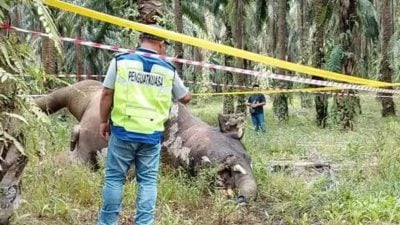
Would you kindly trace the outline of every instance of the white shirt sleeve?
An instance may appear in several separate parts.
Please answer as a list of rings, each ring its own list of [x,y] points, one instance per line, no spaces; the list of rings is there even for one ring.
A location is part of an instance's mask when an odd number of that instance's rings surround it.
[[[184,84],[182,80],[180,78],[178,73],[176,72],[175,71],[175,75],[172,92],[174,101],[177,101],[182,98],[186,95],[188,94],[189,90]]]
[[[116,60],[117,59],[113,58],[108,69],[106,76],[103,82],[103,86],[110,89],[114,89],[116,77]]]

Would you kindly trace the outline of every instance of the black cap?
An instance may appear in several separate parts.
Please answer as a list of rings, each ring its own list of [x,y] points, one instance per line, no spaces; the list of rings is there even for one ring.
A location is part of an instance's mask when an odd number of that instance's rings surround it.
[[[140,37],[142,39],[146,39],[158,41],[163,41],[166,43],[164,44],[170,45],[170,44],[165,38],[157,36],[147,33],[145,33],[143,32]],[[162,27],[157,24],[146,24],[149,26],[156,28],[163,29],[163,27]]]

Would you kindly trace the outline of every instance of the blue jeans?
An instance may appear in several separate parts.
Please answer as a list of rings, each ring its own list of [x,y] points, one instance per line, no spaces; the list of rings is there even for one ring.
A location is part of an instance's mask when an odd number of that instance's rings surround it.
[[[149,225],[153,224],[157,195],[157,178],[159,166],[160,152],[161,144],[144,144],[120,140],[113,135],[111,135],[108,147],[105,175],[105,180],[103,190],[103,205],[100,211],[98,225],[117,225],[122,200],[123,188],[126,178],[127,171],[132,163],[135,165],[136,179],[138,183],[138,189],[136,203],[136,208],[135,225]]]
[[[261,129],[264,133],[266,131],[265,129],[265,125],[264,114],[262,113],[259,113],[255,114],[251,114],[252,121],[254,126],[255,126],[255,130],[258,131]]]

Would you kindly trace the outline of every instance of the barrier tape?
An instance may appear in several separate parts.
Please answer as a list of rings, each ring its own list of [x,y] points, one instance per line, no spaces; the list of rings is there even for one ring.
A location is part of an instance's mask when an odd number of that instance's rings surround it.
[[[212,82],[191,81],[186,80],[185,79],[184,83],[191,84],[197,84],[214,86],[223,87],[228,87],[246,89],[251,89],[254,87],[252,86],[237,85],[231,84],[224,84]],[[78,76],[79,75],[73,74],[58,74],[56,75],[51,75],[49,76],[54,76],[57,78],[74,78],[79,77],[85,79],[96,78],[101,77],[105,77],[105,75],[98,75],[82,74]],[[327,91],[334,90],[343,90],[341,89],[327,87],[326,89]],[[13,75],[15,76],[32,77],[29,75]],[[279,88],[275,88],[273,89],[277,89]]]
[[[260,93],[268,94],[291,93],[311,93],[328,95],[347,96],[359,96],[359,93],[337,92],[332,92],[332,90],[337,90],[337,88],[327,87],[323,87],[321,88],[312,88],[290,89],[268,88],[263,90],[253,91],[228,92],[210,93],[193,93],[192,96],[210,96],[233,95],[242,95]],[[192,84],[199,84],[224,87],[247,88],[254,88],[250,86],[245,86],[225,84],[221,84],[213,82],[184,81],[185,83]],[[399,95],[391,96],[366,94],[362,94],[381,98],[395,98],[400,97]],[[67,77],[67,78],[76,76],[78,75],[72,74],[65,74],[61,75],[57,75],[56,77]],[[83,77],[87,76],[88,77],[100,76],[104,77],[104,75],[82,75]],[[38,95],[29,95],[27,96],[36,97],[45,96],[45,94]],[[24,75],[24,77],[31,77],[28,75]],[[22,95],[25,96],[27,95]]]
[[[296,72],[344,82],[362,84],[370,86],[391,86],[394,84],[360,78],[356,76],[351,76],[301,65],[257,54],[243,50],[197,38],[159,28],[157,28],[120,18],[65,2],[57,0],[43,0],[44,3],[50,6],[81,15],[123,27],[132,29],[168,39],[201,48],[245,59],[252,61],[266,64],[271,66]]]
[[[310,93],[327,95],[336,96],[349,96],[354,97],[363,95],[367,96],[371,96],[379,98],[396,98],[400,97],[400,95],[390,96],[381,95],[363,94],[354,93],[340,92],[332,92],[328,91],[327,92],[325,88],[307,88],[303,89],[278,89],[268,90],[252,91],[232,92],[210,93],[192,93],[193,96],[211,96],[232,95],[239,95],[260,94],[272,94],[293,93]],[[40,94],[36,95],[18,95],[20,96],[39,97],[46,96],[46,94]]]
[[[121,48],[117,46],[104,45],[104,44],[92,42],[76,39],[65,37],[59,38],[64,41],[71,42],[81,45],[103,49],[121,52],[134,53],[140,55],[162,59],[190,65],[200,66],[205,68],[221,70],[230,72],[237,73],[245,74],[255,76],[259,78],[266,78],[309,84],[318,86],[322,86],[337,87],[329,89],[330,90],[353,89],[363,91],[368,91],[397,94],[400,94],[400,91],[363,86],[351,84],[339,83],[330,81],[318,80],[308,78],[274,74],[270,72],[262,72],[256,71],[212,64],[211,63],[201,62],[184,59],[162,55],[154,54],[132,50],[131,49]],[[25,33],[29,33],[35,35],[49,37],[49,35],[44,33],[32,31],[27,30],[15,27],[2,24],[1,28],[9,29]]]
[[[293,89],[287,89],[271,88],[267,88],[265,91],[277,90],[281,92],[278,93],[286,93],[282,90],[286,90],[287,93],[291,92],[310,93],[329,95],[346,96],[359,96],[359,94],[357,93],[339,92],[332,92],[332,90],[337,90],[336,88],[326,87],[324,88],[315,88]],[[208,85],[220,87],[231,87],[236,88],[251,89],[254,87],[250,86],[231,85],[229,84],[221,84],[213,82],[205,82],[187,81],[183,81],[186,83],[191,84],[195,84]],[[383,98],[395,98],[400,97],[400,95],[389,96],[372,94],[366,94],[364,93],[363,95],[378,97]],[[199,95],[197,96],[206,95],[222,95],[218,93],[217,94],[213,93],[196,93],[192,95]],[[232,94],[243,93],[247,94],[250,93],[251,95],[251,92],[220,92],[223,94],[227,94],[234,93]],[[260,91],[254,91],[254,93],[264,93],[266,92]],[[274,94],[276,93],[272,93],[270,94]]]
[[[260,91],[239,91],[229,92],[209,93],[194,93],[191,95],[196,96],[213,96],[234,95],[248,95],[261,93],[264,94],[271,94],[292,93],[299,93],[297,92],[306,93],[327,93],[322,91],[331,91],[331,89],[329,88],[305,88],[303,89],[279,89]],[[345,96],[357,96],[356,94],[343,92],[327,92],[332,95]],[[381,95],[376,97],[384,97],[391,98],[395,96],[389,96]]]
[[[357,96],[358,94],[347,93],[341,92],[330,92],[328,91],[343,90],[341,89],[334,88],[328,87],[324,88],[320,88],[316,90],[312,89],[314,88],[309,88],[305,89],[307,93],[314,92],[319,94],[340,95]],[[190,84],[211,85],[209,86],[226,87],[238,88],[247,89],[251,89],[254,87],[250,86],[236,85],[228,84],[224,84],[212,82],[208,82],[190,81],[185,80],[184,83]],[[60,74],[55,76],[58,78],[70,78],[77,77],[77,75],[75,74]],[[105,75],[93,75],[83,74],[79,76],[82,78],[95,78],[101,76],[101,77],[105,77]],[[374,95],[372,96],[383,97],[391,97],[389,96],[384,96]],[[283,90],[283,89],[273,88],[271,89],[278,90]],[[30,75],[26,75],[27,78]],[[291,90],[289,89],[284,89],[286,90]],[[363,95],[367,95],[369,94],[365,94]],[[207,93],[202,93],[205,94]]]

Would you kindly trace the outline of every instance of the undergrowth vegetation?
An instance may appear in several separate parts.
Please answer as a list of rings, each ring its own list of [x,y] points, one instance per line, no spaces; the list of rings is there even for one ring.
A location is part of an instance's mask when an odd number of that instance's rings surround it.
[[[362,96],[363,113],[358,117],[354,131],[342,131],[334,126],[323,130],[312,124],[314,109],[302,109],[296,97],[290,108],[291,117],[288,123],[279,123],[272,116],[271,104],[267,104],[266,114],[267,134],[259,134],[254,131],[248,117],[243,142],[253,161],[253,172],[259,186],[258,198],[245,207],[238,207],[227,197],[223,190],[216,190],[211,186],[213,174],[211,170],[204,170],[195,178],[190,178],[184,170],[171,168],[166,165],[162,165],[159,182],[156,224],[170,225],[193,224],[364,224],[400,224],[400,137],[397,132],[400,127],[400,118],[380,118],[380,103],[372,96]],[[103,171],[95,172],[68,160],[70,129],[75,121],[70,117],[64,118],[61,112],[50,117],[47,131],[37,130],[35,124],[29,127],[26,148],[38,153],[31,158],[23,178],[23,203],[13,219],[13,225],[94,224],[101,202]],[[271,163],[278,160],[295,161],[316,160],[330,163],[330,169],[321,172],[293,171],[286,170],[276,171],[271,169]],[[190,106],[194,114],[213,125],[217,125],[217,115],[222,109],[221,99],[217,98]],[[121,215],[120,225],[132,224],[136,183],[130,179],[125,187],[124,210]],[[395,99],[398,105],[400,100]]]

